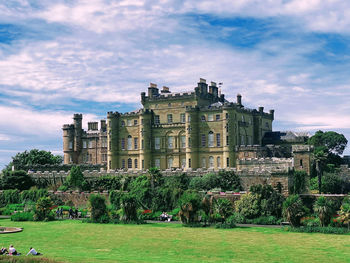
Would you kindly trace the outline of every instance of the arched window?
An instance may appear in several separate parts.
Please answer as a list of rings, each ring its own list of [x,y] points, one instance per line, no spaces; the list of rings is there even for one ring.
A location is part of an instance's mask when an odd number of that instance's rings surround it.
[[[208,147],[213,147],[214,145],[214,134],[211,130],[208,135]]]
[[[202,115],[201,117],[201,121],[204,122],[206,121],[206,119],[205,115]]]
[[[173,139],[174,137],[173,136],[169,136],[168,139],[168,149],[173,149]]]
[[[214,157],[213,156],[209,156],[209,167],[212,168],[214,167]]]
[[[132,159],[130,158],[128,158],[128,169],[132,168]]]
[[[134,159],[134,168],[138,168],[138,160],[136,159]]]
[[[173,166],[173,158],[168,158],[168,169],[172,168]]]
[[[125,159],[122,159],[122,169],[125,169]]]
[[[127,139],[127,149],[130,150],[132,149],[132,137],[130,134]]]

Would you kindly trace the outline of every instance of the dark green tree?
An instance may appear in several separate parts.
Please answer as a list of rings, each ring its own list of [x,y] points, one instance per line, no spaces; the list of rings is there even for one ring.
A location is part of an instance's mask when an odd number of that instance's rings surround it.
[[[25,171],[21,170],[17,170],[9,172],[5,172],[2,178],[1,188],[5,190],[8,189],[17,189],[21,191],[23,190],[27,190],[31,187],[35,185],[34,181],[32,179]]]
[[[283,214],[286,220],[288,220],[293,227],[299,226],[300,224],[300,219],[305,215],[306,209],[303,204],[302,201],[298,195],[291,195],[284,201],[283,206]]]
[[[93,222],[103,223],[107,223],[109,221],[109,217],[107,208],[106,201],[105,197],[100,195],[90,195],[89,200],[90,205],[91,209],[91,218]]]
[[[310,138],[308,142],[309,144],[314,145],[317,151],[322,150],[325,152],[329,153],[331,152],[336,154],[341,155],[345,149],[348,141],[347,140],[344,135],[333,131],[324,132],[319,130],[311,137]]]
[[[70,171],[70,173],[66,180],[66,183],[68,187],[72,188],[76,188],[81,189],[85,181],[83,173],[81,171],[79,166],[73,166]]]
[[[34,218],[37,221],[50,220],[50,215],[53,205],[53,203],[50,197],[42,197],[36,202]]]

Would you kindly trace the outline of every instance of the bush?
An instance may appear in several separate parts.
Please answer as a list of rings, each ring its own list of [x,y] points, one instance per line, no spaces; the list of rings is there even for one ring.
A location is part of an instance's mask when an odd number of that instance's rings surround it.
[[[286,231],[294,232],[309,233],[315,233],[334,234],[346,234],[350,232],[349,230],[345,228],[333,227],[328,226],[328,227],[307,226],[305,226],[300,227],[284,227],[283,229]]]
[[[324,193],[335,194],[339,194],[343,193],[343,185],[346,183],[340,178],[339,174],[329,173],[324,173],[322,177],[322,186],[321,191]]]
[[[125,193],[121,198],[122,216],[122,221],[127,222],[137,222],[138,220],[137,210],[138,208],[137,198],[133,195],[129,193]]]
[[[290,195],[285,201],[283,204],[283,213],[284,217],[288,220],[293,227],[299,226],[300,224],[300,220],[305,213],[306,212],[306,208],[304,207],[302,202],[299,196],[297,195]]]
[[[327,226],[330,222],[331,216],[333,212],[332,203],[327,199],[323,196],[320,196],[316,201],[314,205],[314,213],[315,211],[318,215],[322,227]]]
[[[34,213],[32,212],[20,212],[13,214],[11,217],[11,221],[34,221]]]
[[[246,218],[250,219],[258,217],[261,213],[259,203],[259,195],[251,193],[249,193],[242,196],[241,199],[236,202],[236,212],[240,214]]]
[[[226,199],[217,199],[215,203],[215,211],[220,215],[222,223],[223,222],[225,222],[228,217],[232,215],[234,211],[232,203],[228,200]]]
[[[23,203],[30,202],[35,202],[42,197],[47,197],[48,195],[48,193],[46,189],[33,189],[29,190],[25,190],[20,193],[20,198]]]
[[[262,225],[279,225],[281,223],[281,219],[277,219],[276,217],[272,216],[260,216],[260,217],[252,219],[247,219],[245,223],[251,224]]]
[[[115,190],[119,190],[121,187],[121,177],[117,176],[102,176],[98,178],[90,181],[90,189],[97,190],[97,191],[106,190],[110,191]]]
[[[83,183],[85,181],[83,173],[81,171],[79,166],[72,166],[69,175],[66,179],[66,183],[69,187],[77,189],[82,189]]]
[[[241,183],[240,177],[232,171],[220,171],[218,175],[220,180],[220,186],[223,191],[235,191],[237,192],[243,190]]]
[[[37,221],[49,221],[54,219],[54,217],[51,213],[52,207],[53,209],[53,204],[50,197],[42,197],[36,202],[35,209],[34,220]]]
[[[301,218],[301,225],[311,227],[316,227],[320,226],[320,222],[319,218],[311,217],[303,217],[305,218]]]
[[[114,209],[117,210],[121,209],[121,198],[123,194],[123,192],[117,191],[111,191],[109,195],[110,202]]]
[[[33,180],[32,179],[25,171],[21,170],[15,170],[17,171],[5,172],[2,178],[2,189],[6,190],[7,189],[16,189],[22,191],[22,190],[26,190],[30,188],[35,185]]]
[[[348,226],[348,230],[350,227],[350,200],[349,198],[345,198],[342,203],[341,208],[339,212],[339,217],[342,222]]]
[[[7,205],[8,204],[13,204],[20,203],[21,199],[20,196],[20,192],[17,190],[4,190],[0,196],[0,206],[3,207]]]
[[[106,223],[108,215],[107,207],[106,205],[106,201],[104,197],[100,195],[90,195],[89,200],[90,205],[91,209],[91,220],[96,223]]]
[[[294,171],[293,176],[293,180],[294,180],[292,188],[290,189],[292,194],[299,194],[303,193],[306,189],[306,183],[307,173],[304,171]]]
[[[190,224],[194,223],[198,221],[198,213],[201,207],[201,199],[200,195],[196,192],[194,191],[188,190],[184,192],[184,193],[179,200],[179,204],[180,208],[179,216],[182,223],[186,224]]]

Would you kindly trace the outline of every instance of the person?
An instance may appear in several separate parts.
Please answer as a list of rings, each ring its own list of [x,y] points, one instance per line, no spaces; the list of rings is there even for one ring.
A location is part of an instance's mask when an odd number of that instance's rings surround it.
[[[59,220],[60,214],[60,208],[58,207],[56,211],[56,215]]]
[[[60,211],[60,215],[63,220],[63,208],[61,206]]]
[[[73,209],[71,207],[69,210],[69,219],[73,219],[74,217],[73,213]]]
[[[75,217],[76,219],[79,218],[78,213],[78,209],[76,207],[75,212]]]
[[[8,250],[4,247],[2,247],[0,251],[0,255],[3,255],[8,254]]]
[[[31,254],[35,256],[41,255],[41,253],[37,252],[34,248],[30,247],[30,249],[26,256],[30,255]]]
[[[9,251],[9,255],[20,255],[20,253],[18,253],[12,244],[11,244],[8,251]]]

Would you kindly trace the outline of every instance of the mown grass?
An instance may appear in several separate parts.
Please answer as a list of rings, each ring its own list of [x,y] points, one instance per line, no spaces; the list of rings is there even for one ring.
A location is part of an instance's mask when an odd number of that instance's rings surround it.
[[[0,220],[0,226],[15,226],[24,228],[23,232],[12,234],[0,234],[0,246],[8,246],[12,243],[18,251],[23,253],[27,252],[30,246],[34,247],[48,258],[63,262],[350,262],[350,235],[329,235],[314,233],[292,233],[272,228],[240,228],[232,229],[196,228],[183,227],[178,224],[115,225],[89,224],[78,221],[34,222],[13,222],[7,220]]]

